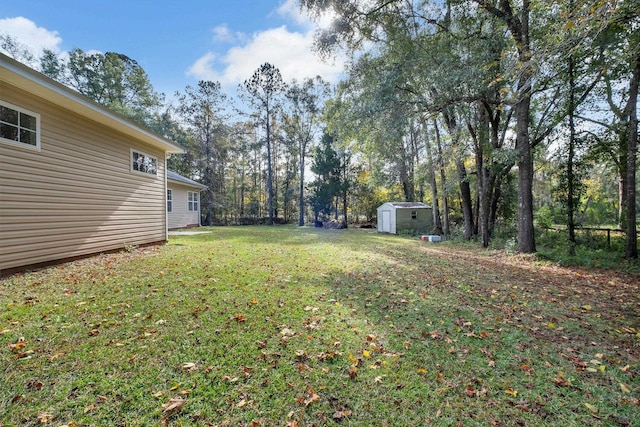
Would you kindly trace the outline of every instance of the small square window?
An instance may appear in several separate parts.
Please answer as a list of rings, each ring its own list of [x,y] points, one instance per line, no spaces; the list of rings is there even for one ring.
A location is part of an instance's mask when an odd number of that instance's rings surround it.
[[[20,126],[24,128],[33,131],[37,130],[36,129],[36,118],[32,116],[22,113],[20,113]]]
[[[4,138],[9,140],[18,141],[18,128],[4,123],[0,123],[0,137]]]
[[[417,219],[417,212],[418,211],[415,210],[411,211],[411,219],[415,219],[413,220]]]
[[[9,124],[11,124],[15,126],[18,126],[18,122],[19,112],[13,109],[6,106],[0,106],[0,120]]]
[[[131,170],[137,172],[145,174],[154,175],[154,177],[157,173],[157,158],[135,150],[131,149]]]
[[[39,137],[40,133],[40,115],[30,112],[21,108],[5,102],[0,101],[0,141],[17,146],[27,147],[39,149],[40,145]]]
[[[199,211],[199,193],[195,192],[188,192],[188,211],[192,212],[196,212]]]

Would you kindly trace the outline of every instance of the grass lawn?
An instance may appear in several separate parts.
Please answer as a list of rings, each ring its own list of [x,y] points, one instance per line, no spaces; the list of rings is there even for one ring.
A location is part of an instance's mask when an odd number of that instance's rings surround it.
[[[535,258],[396,237],[358,230],[321,230],[287,227],[207,228],[208,234],[172,237],[168,245],[96,257],[0,280],[0,426],[145,426],[149,425],[282,426],[414,426],[418,425],[467,426],[640,426],[640,277],[613,272],[555,267],[538,263]]]

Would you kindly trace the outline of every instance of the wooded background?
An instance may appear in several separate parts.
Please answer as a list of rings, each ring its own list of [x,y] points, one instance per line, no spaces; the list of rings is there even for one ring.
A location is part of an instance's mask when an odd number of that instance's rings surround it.
[[[576,227],[590,225],[620,228],[626,235],[625,257],[637,258],[637,188],[638,90],[640,79],[640,8],[635,0],[450,0],[428,1],[390,0],[300,0],[300,7],[315,17],[331,12],[335,21],[316,35],[316,51],[327,58],[338,51],[351,56],[343,79],[335,88],[318,78],[284,82],[278,68],[265,62],[232,93],[224,93],[219,82],[204,81],[170,96],[156,92],[142,67],[133,59],[118,53],[89,53],[76,48],[66,57],[50,51],[35,52],[7,34],[0,34],[1,50],[56,80],[184,146],[186,154],[169,158],[169,168],[208,186],[202,197],[203,224],[307,223],[316,219],[333,219],[344,224],[374,221],[376,207],[386,201],[422,201],[434,206],[435,233],[478,239],[485,248],[496,233],[515,236],[519,253],[536,252],[535,229],[562,224],[568,229],[568,251],[576,249]]]

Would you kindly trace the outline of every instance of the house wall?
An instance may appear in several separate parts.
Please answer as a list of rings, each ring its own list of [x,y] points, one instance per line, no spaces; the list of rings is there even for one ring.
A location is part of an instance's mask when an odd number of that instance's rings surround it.
[[[400,209],[396,209],[396,232],[400,232],[402,230],[409,230],[418,233],[425,233],[430,232],[433,227],[432,211],[431,208],[404,208]],[[416,219],[412,219],[412,212],[416,211],[417,217]]]
[[[0,270],[41,263],[122,248],[127,245],[136,245],[166,241],[165,174],[165,156],[164,152],[130,138],[39,98],[3,83],[0,99],[41,115],[41,150],[37,151],[0,143]],[[131,147],[157,158],[157,176],[147,176],[130,171],[130,153]]]
[[[172,181],[168,181],[168,189],[172,189],[173,204],[172,212],[168,214],[168,228],[171,229],[181,228],[199,225],[199,211],[188,211],[188,191],[199,193],[200,189],[176,183]]]

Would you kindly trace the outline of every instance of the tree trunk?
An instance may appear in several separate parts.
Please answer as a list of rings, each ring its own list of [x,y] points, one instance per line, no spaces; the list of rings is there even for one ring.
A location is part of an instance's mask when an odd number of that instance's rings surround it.
[[[491,173],[491,165],[487,164],[491,157],[488,152],[491,148],[490,145],[488,128],[489,124],[487,112],[482,104],[478,104],[478,129],[477,134],[474,138],[476,145],[476,163],[478,187],[478,230],[481,240],[483,248],[488,248],[490,239],[490,221],[491,195],[495,181],[495,175]]]
[[[272,153],[271,157],[273,162],[272,169],[272,187],[273,209],[273,217],[272,224],[275,224],[280,214],[280,203],[279,201],[280,197],[279,184],[280,186],[279,178],[280,176],[278,168],[278,160],[280,157],[278,140],[277,138],[273,139],[272,137],[271,142]]]
[[[470,186],[465,165],[462,157],[462,153],[455,153],[455,162],[461,199],[461,206],[464,222],[464,239],[470,239],[473,235],[473,204]],[[443,114],[447,129],[452,139],[452,145],[455,150],[459,150],[459,131],[454,111],[445,111]]]
[[[624,231],[626,227],[626,195],[627,187],[626,160],[625,165],[624,171],[620,172],[619,171],[620,175],[618,179],[618,227]]]
[[[518,219],[518,252],[523,253],[536,253],[533,217],[533,178],[534,166],[529,132],[532,79],[533,75],[529,37],[529,0],[523,0],[522,15],[518,25],[510,22],[510,29],[519,45],[518,50],[521,67],[518,85],[518,100],[515,105],[517,134],[516,147],[520,155],[518,181],[518,198],[519,202]]]
[[[347,211],[347,191],[343,191],[342,197],[343,213],[343,220],[342,224],[344,229],[348,228]]]
[[[491,202],[489,220],[489,224],[490,230],[494,230],[496,222],[499,203],[502,195],[501,191],[502,183],[502,176],[497,176],[494,185],[494,190]]]
[[[431,143],[429,139],[428,131],[426,127],[426,123],[424,123],[425,141],[425,148],[427,157],[431,166],[428,172],[429,184],[430,182],[432,197],[432,210],[434,229],[434,233],[440,235],[443,233],[439,207],[437,182],[435,170],[436,160],[432,154],[432,150]]]
[[[400,143],[400,154],[398,159],[399,173],[399,179],[401,183],[402,188],[404,197],[406,202],[411,202],[415,201],[415,193],[414,184],[410,168],[409,161],[410,157],[407,153],[407,151],[403,140]]]
[[[437,151],[438,149],[437,162],[440,172],[442,191],[442,207],[443,205],[442,214],[442,220],[443,234],[448,237],[450,233],[449,214],[448,205],[447,182],[443,157],[441,139],[438,125],[435,118],[433,121],[436,137]]]
[[[299,217],[298,226],[304,226],[305,223],[304,218],[304,209],[305,205],[304,200],[304,181],[305,171],[306,143],[301,146],[299,161],[300,167],[299,198]]]
[[[437,184],[435,171],[432,169],[430,172],[430,180],[432,192],[432,212],[434,228],[434,233],[440,236],[443,232],[443,229],[441,219],[439,205]]]
[[[575,187],[574,183],[575,179],[574,166],[576,131],[575,126],[575,87],[574,64],[574,59],[571,53],[568,58],[569,90],[569,112],[568,116],[569,126],[569,133],[567,167],[567,223],[569,243],[568,253],[571,257],[575,255],[576,240],[575,233],[575,212],[576,208],[575,203]],[[570,2],[570,8],[574,4]]]
[[[343,216],[343,222],[342,224],[345,229],[348,227],[347,210],[348,206],[347,205],[349,182],[348,172],[351,158],[348,154],[346,148],[342,153],[342,183],[341,181]]]
[[[269,225],[273,225],[274,223],[273,187],[272,164],[272,160],[270,134],[270,111],[267,107],[266,122],[266,135],[267,157],[267,182],[268,204]]]
[[[498,1],[500,9],[485,0],[474,0],[478,5],[502,21],[506,24],[517,46],[520,67],[517,88],[517,101],[514,107],[516,115],[516,148],[520,156],[518,163],[519,172],[518,177],[518,252],[523,253],[532,253],[536,252],[533,219],[533,160],[529,132],[531,95],[533,71],[531,61],[531,50],[529,34],[530,0],[522,0],[521,15],[517,16],[511,8],[511,2],[507,0]]]
[[[462,160],[456,155],[456,166],[460,190],[461,196],[461,205],[464,221],[464,239],[470,239],[473,235],[473,211],[471,191],[466,169]]]
[[[521,253],[532,253],[536,252],[533,219],[533,161],[529,139],[528,127],[529,123],[529,110],[530,102],[529,93],[521,95],[524,97],[516,104],[517,116],[517,140],[516,144],[520,157],[518,164],[519,171],[518,176],[518,251]]]
[[[638,140],[638,121],[637,110],[638,94],[640,82],[640,50],[636,53],[635,62],[635,66],[629,86],[629,98],[626,110],[626,115],[628,119],[627,141],[627,185],[626,234],[625,257],[628,259],[638,259],[637,238],[636,213],[636,171]]]
[[[246,172],[245,168],[246,162],[246,158],[244,152],[242,155],[242,160],[240,186],[240,192],[239,209],[240,217],[245,217],[245,193],[246,189],[245,184]]]

